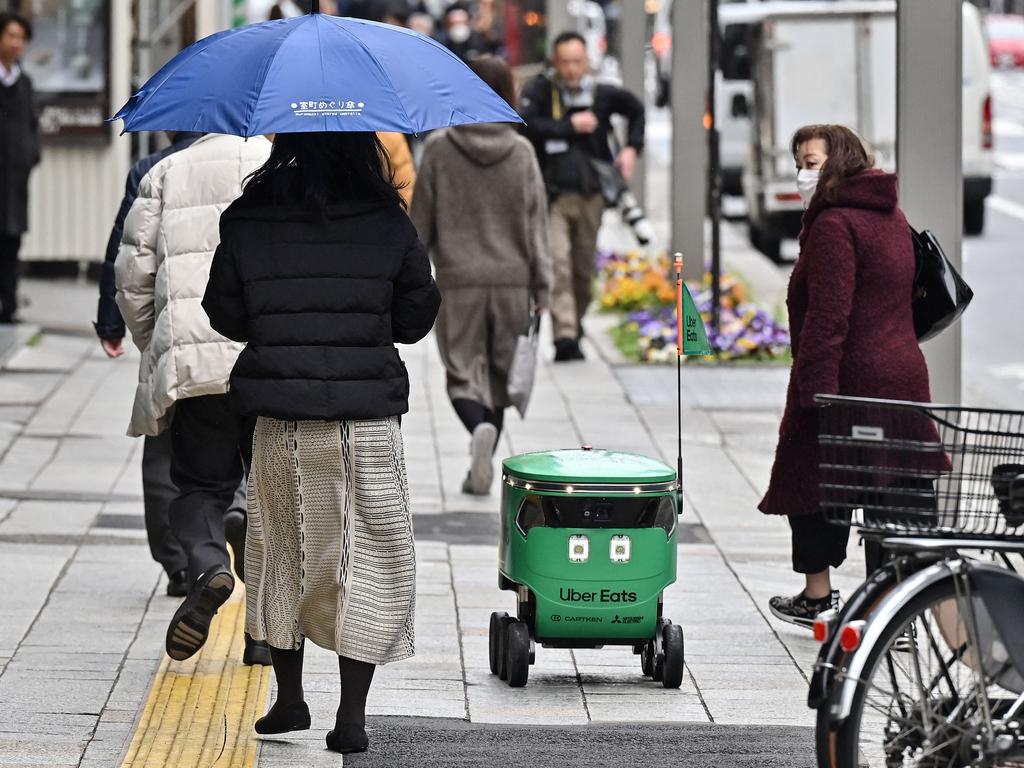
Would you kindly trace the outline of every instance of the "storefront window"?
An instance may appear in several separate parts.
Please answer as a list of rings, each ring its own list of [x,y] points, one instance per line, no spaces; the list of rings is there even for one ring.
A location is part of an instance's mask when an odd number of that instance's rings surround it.
[[[33,37],[22,65],[33,81],[40,115],[40,126],[44,139],[64,143],[89,143],[109,141],[111,133],[105,119],[110,115],[109,92],[110,0],[25,0],[20,3],[11,3],[12,9],[24,14],[33,23]]]

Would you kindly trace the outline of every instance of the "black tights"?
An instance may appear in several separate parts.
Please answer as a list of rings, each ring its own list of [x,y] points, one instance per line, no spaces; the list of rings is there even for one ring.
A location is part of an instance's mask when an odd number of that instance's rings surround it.
[[[354,724],[364,727],[366,701],[375,671],[375,665],[339,656],[339,668],[341,680],[341,701],[337,711],[336,726],[338,728],[345,724]],[[278,697],[273,706],[286,706],[304,701],[302,681],[303,647],[296,650],[283,650],[271,646],[270,650],[278,689]]]
[[[460,398],[451,401],[457,415],[468,431],[472,434],[476,427],[485,422],[493,424],[497,428],[499,438],[502,432],[504,421],[504,409],[487,409],[483,404],[473,400]]]

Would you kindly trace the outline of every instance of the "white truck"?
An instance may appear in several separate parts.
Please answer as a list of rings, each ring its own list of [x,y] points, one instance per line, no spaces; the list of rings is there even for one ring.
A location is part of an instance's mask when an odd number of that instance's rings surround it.
[[[827,122],[845,124],[857,131],[870,147],[880,168],[895,169],[896,109],[896,38],[895,3],[891,0],[844,0],[840,2],[795,2],[791,1],[722,6],[723,23],[746,26],[753,88],[751,104],[743,104],[741,96],[732,107],[731,115],[751,115],[750,149],[742,183],[747,201],[751,243],[772,259],[780,259],[780,240],[797,236],[803,208],[795,186],[796,171],[789,143],[796,129],[806,124]],[[963,142],[965,231],[978,235],[984,227],[984,202],[992,187],[990,70],[978,9],[964,2],[963,19]]]

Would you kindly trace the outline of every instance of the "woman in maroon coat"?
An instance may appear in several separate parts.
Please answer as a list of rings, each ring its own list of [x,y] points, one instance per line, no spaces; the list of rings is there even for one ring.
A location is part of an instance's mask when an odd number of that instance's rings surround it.
[[[793,138],[792,149],[798,170],[798,185],[807,207],[800,236],[801,253],[791,277],[787,299],[792,337],[793,366],[769,489],[758,508],[766,514],[787,515],[792,532],[793,570],[806,576],[805,590],[793,597],[773,597],[769,608],[778,618],[810,627],[816,615],[839,601],[831,586],[829,569],[844,562],[850,529],[826,524],[818,507],[816,393],[918,401],[930,401],[928,371],[914,331],[911,306],[915,259],[909,224],[898,206],[897,176],[873,169],[872,161],[858,137],[844,126],[816,125],[800,129]]]

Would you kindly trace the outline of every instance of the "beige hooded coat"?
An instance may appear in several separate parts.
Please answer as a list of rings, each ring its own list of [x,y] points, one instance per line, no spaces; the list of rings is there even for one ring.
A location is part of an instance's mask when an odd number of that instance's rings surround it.
[[[157,164],[141,182],[139,196],[125,220],[124,234],[115,266],[118,304],[135,342],[142,353],[137,391],[128,433],[133,436],[158,434],[168,427],[169,411],[177,400],[227,392],[229,375],[243,346],[214,332],[201,305],[214,253],[219,243],[219,221],[222,211],[241,194],[244,179],[268,159],[272,144],[262,137],[248,139],[210,134]]]

